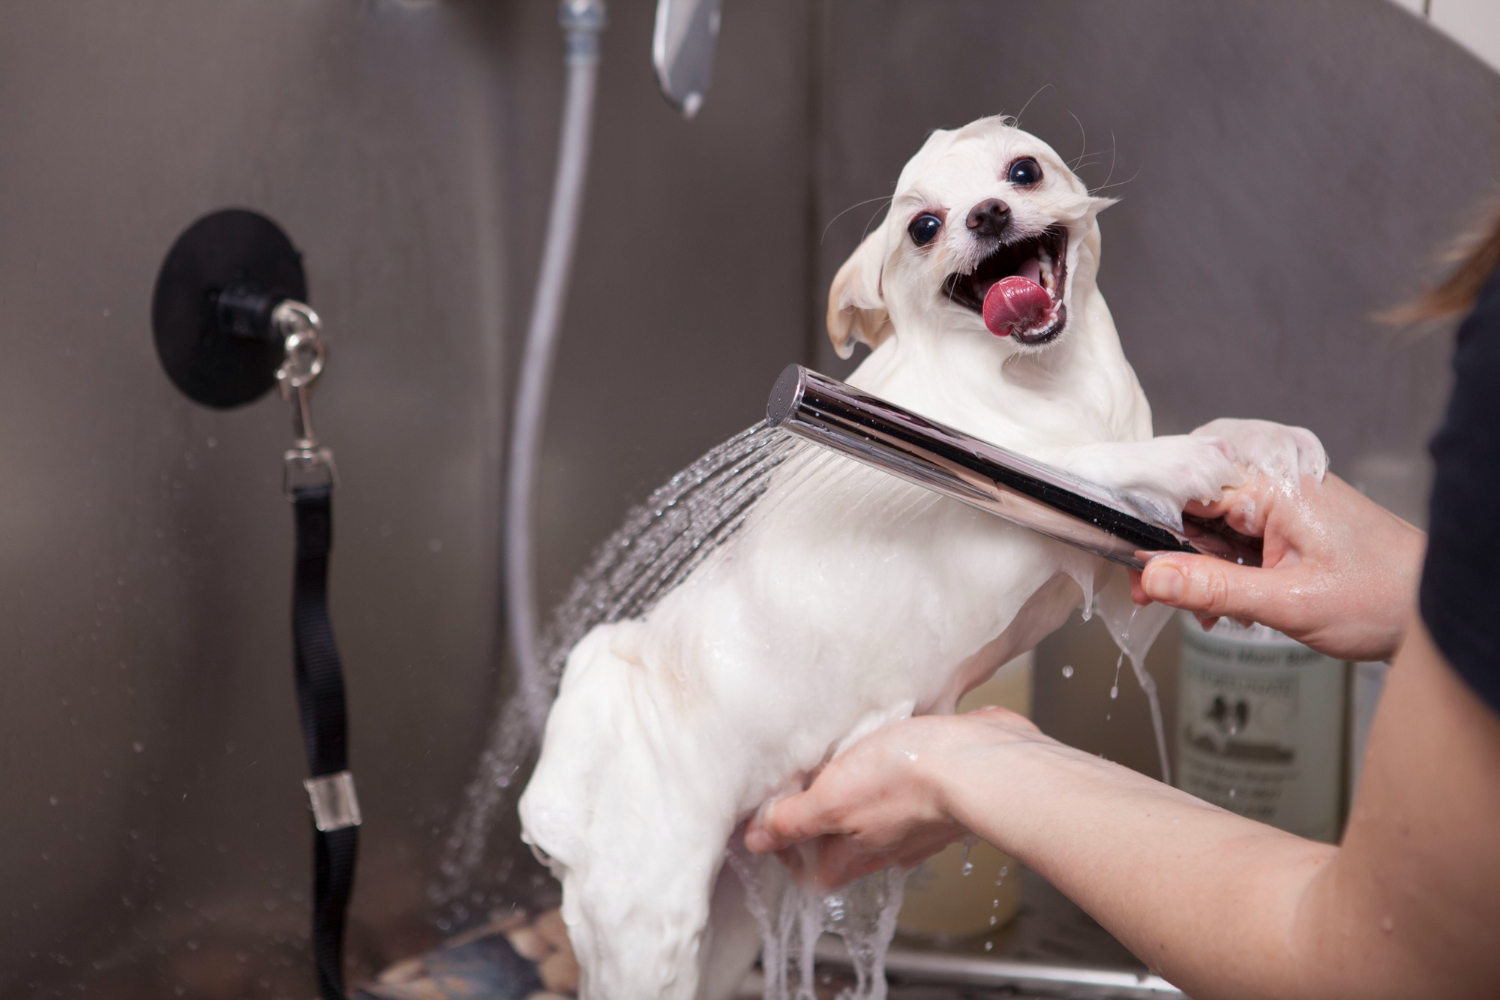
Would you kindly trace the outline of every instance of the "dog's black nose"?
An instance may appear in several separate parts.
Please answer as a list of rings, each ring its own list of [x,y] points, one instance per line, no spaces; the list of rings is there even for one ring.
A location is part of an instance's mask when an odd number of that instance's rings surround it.
[[[1011,220],[1010,208],[1006,202],[996,199],[989,199],[975,206],[968,215],[966,223],[968,229],[979,237],[999,237],[1009,225]]]

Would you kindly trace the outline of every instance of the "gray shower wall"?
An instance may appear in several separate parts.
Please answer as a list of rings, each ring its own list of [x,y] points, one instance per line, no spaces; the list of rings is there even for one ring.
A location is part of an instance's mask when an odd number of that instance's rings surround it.
[[[553,3],[250,0],[6,3],[0,45],[0,758],[0,996],[308,996],[305,939],[310,842],[290,661],[291,510],[280,494],[280,456],[292,433],[287,405],[272,397],[232,413],[201,410],[177,395],[154,359],[148,311],[156,269],[175,236],[199,216],[227,205],[254,208],[279,221],[305,255],[312,303],[325,319],[333,354],[313,400],[316,424],[340,464],[331,601],[348,673],[353,759],[366,819],[349,946],[356,970],[414,952],[436,940],[425,892],[500,689],[499,484],[509,361],[519,347],[545,223],[562,90],[562,46]],[[651,4],[615,3],[606,37],[595,151],[575,285],[553,399],[544,478],[544,590],[554,595],[632,500],[717,440],[756,420],[776,371],[804,355],[809,290],[807,8],[797,0],[758,2],[732,10],[713,96],[697,121],[686,123],[658,98],[648,62]]]
[[[107,985],[121,996],[201,992],[222,980],[275,995],[303,922],[309,864],[300,743],[289,671],[290,510],[280,496],[279,452],[289,443],[289,411],[278,399],[228,414],[197,409],[179,397],[157,367],[148,323],[152,285],[165,248],[197,216],[228,205],[256,208],[283,223],[305,255],[311,294],[334,343],[329,374],[314,394],[315,421],[341,463],[333,604],[350,670],[355,749],[375,863],[403,850],[416,822],[433,823],[480,726],[470,707],[486,690],[494,628],[494,466],[485,459],[503,374],[492,338],[504,297],[499,129],[483,52],[453,16],[386,5],[149,2],[9,4],[0,46],[0,313],[8,359],[0,374],[0,652],[6,694],[0,712],[0,994],[18,997]]]

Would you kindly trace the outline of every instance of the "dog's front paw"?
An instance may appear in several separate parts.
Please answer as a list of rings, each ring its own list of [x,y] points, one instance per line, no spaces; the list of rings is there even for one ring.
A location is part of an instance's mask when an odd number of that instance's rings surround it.
[[[1309,430],[1262,420],[1220,418],[1193,431],[1191,435],[1215,438],[1223,442],[1232,460],[1242,469],[1296,482],[1308,476],[1320,482],[1328,468],[1327,455],[1319,439]]]
[[[1144,443],[1151,451],[1141,482],[1130,492],[1164,506],[1169,514],[1169,522],[1180,527],[1182,510],[1191,500],[1206,503],[1219,499],[1226,487],[1238,485],[1245,478],[1236,468],[1231,448],[1223,439],[1206,434],[1165,436]]]
[[[1163,436],[1142,442],[1126,442],[1094,446],[1079,451],[1069,465],[1076,474],[1119,491],[1138,513],[1154,521],[1181,526],[1181,512],[1189,501],[1207,502],[1218,499],[1226,487],[1237,485],[1245,478],[1237,469],[1228,443],[1209,434]]]

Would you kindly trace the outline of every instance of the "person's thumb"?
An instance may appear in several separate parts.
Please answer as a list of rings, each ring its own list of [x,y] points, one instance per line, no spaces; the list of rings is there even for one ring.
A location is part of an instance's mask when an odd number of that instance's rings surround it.
[[[807,793],[803,792],[780,799],[774,799],[765,803],[750,820],[744,840],[747,848],[751,853],[760,854],[783,850],[789,846],[811,837],[822,831],[811,829],[809,812],[806,807]]]
[[[1146,596],[1159,603],[1190,611],[1204,618],[1229,617],[1262,621],[1275,616],[1275,606],[1280,596],[1275,587],[1267,587],[1264,578],[1267,570],[1233,564],[1214,557],[1185,555],[1167,555],[1152,558],[1142,572],[1141,586]]]

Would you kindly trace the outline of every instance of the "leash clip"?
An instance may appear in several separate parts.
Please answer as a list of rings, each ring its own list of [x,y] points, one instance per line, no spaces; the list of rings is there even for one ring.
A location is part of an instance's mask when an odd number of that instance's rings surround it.
[[[311,387],[325,369],[327,350],[321,321],[316,312],[304,303],[289,299],[278,303],[271,315],[271,326],[284,341],[285,351],[283,362],[275,374],[282,398],[293,404],[294,445],[284,455],[284,491],[288,500],[295,500],[296,491],[305,488],[336,486],[337,477],[331,449],[319,445],[313,428],[310,401]]]

